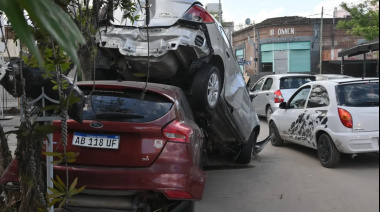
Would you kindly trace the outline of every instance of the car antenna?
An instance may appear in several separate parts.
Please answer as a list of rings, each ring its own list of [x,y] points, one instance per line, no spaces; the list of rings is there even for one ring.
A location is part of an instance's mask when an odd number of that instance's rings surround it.
[[[150,15],[150,7],[153,5],[151,5],[149,0],[146,0],[145,8],[146,12],[146,23],[147,35],[148,49],[148,53],[147,76],[145,86],[142,94],[141,97],[142,101],[144,99],[147,89],[150,76],[150,65],[151,67],[150,60],[150,37],[149,33]]]

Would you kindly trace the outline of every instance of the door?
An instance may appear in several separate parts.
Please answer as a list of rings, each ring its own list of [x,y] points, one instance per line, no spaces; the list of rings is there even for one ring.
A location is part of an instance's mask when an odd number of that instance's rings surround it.
[[[272,77],[271,79],[270,77],[266,79],[264,84],[262,87],[261,91],[259,91],[256,98],[257,99],[256,103],[257,102],[256,112],[259,114],[257,115],[266,116],[266,112],[267,104],[268,106],[270,99],[268,99],[274,96],[270,94],[273,93],[274,93],[271,89],[274,81]]]
[[[324,86],[320,85],[314,85],[312,90],[308,101],[307,106],[308,113],[305,119],[306,124],[304,129],[305,139],[305,145],[312,148],[317,149],[317,144],[314,139],[315,133],[318,127],[323,126],[328,126],[328,108],[330,104],[330,99],[329,94],[327,90]]]
[[[303,132],[305,125],[305,119],[307,112],[306,106],[309,95],[311,90],[311,86],[307,86],[298,90],[291,98],[287,105],[288,105],[286,110],[281,110],[281,114],[279,119],[280,129],[280,133],[282,137],[286,140],[300,144],[304,141],[306,136]]]
[[[274,54],[274,63],[275,73],[278,74],[287,74],[288,72],[288,50],[282,50],[280,51],[275,51]]]
[[[252,103],[253,107],[256,112],[257,114],[258,112],[258,110],[257,110],[259,106],[259,102],[260,103],[257,97],[258,97],[258,95],[262,88],[266,78],[263,78],[261,79],[251,88],[250,93],[251,98],[253,98]]]

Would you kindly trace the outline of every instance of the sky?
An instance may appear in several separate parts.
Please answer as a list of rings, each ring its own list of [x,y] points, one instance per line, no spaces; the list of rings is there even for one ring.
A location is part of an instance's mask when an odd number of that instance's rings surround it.
[[[259,23],[268,18],[291,16],[299,16],[313,18],[317,18],[321,17],[322,7],[324,7],[324,11],[325,17],[332,17],[334,8],[339,6],[343,1],[350,4],[357,4],[362,2],[365,0],[221,0],[223,7],[223,19],[226,21],[234,21],[235,25],[244,24],[246,19],[249,18],[257,23]],[[208,3],[218,3],[220,0],[200,0],[204,5]]]

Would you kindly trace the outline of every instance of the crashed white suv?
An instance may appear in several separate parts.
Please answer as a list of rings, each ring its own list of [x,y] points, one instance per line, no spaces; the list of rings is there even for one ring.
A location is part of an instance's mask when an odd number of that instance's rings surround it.
[[[312,82],[301,87],[290,99],[287,103],[281,103],[280,108],[271,116],[269,124],[272,136],[271,142],[275,146],[280,146],[284,144],[284,140],[298,144],[318,150],[318,155],[321,163],[324,167],[331,168],[339,165],[341,153],[350,154],[354,154],[375,152],[379,152],[379,79],[353,79],[336,80]]]
[[[146,9],[138,5],[136,13],[132,16],[140,16],[140,20],[133,22],[123,18],[123,11],[118,9],[113,12],[113,17],[106,17],[97,36],[97,43],[103,56],[107,58],[97,69],[96,75],[98,79],[105,80],[110,77],[110,81],[115,73],[124,80],[135,81],[144,81],[148,78],[150,82],[173,85],[182,88],[186,94],[197,119],[197,123],[203,128],[213,133],[214,140],[235,143],[244,146],[251,146],[256,142],[256,138],[259,133],[259,124],[257,116],[252,107],[244,79],[235,59],[232,47],[221,25],[203,7],[198,1],[190,0],[157,0],[149,2],[149,24],[147,28]],[[245,162],[250,161],[250,151],[239,150],[239,152],[246,152]],[[140,0],[141,6],[146,4],[145,0]],[[150,70],[148,74],[148,63],[150,63]]]

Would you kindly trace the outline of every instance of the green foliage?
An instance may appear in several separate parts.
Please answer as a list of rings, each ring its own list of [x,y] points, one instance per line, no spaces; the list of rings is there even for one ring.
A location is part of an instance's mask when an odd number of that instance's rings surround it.
[[[52,162],[52,164],[57,165],[64,163],[73,163],[75,162],[77,157],[79,154],[80,153],[72,152],[68,152],[64,154],[63,153],[47,152],[43,152],[44,155],[58,158],[58,160]]]
[[[123,17],[125,19],[129,19],[133,23],[141,17],[138,15],[135,16],[134,14],[137,10],[137,4],[140,4],[140,2],[139,0],[135,1],[127,0],[120,0],[115,6],[114,10],[115,10],[119,7],[123,9],[124,12]]]
[[[78,43],[84,43],[85,41],[81,33],[75,24],[65,12],[52,1],[42,0],[0,0],[0,9],[4,11],[11,23],[13,28],[20,40],[26,44],[31,52],[35,57],[41,67],[43,67],[43,62],[42,57],[37,48],[35,39],[24,16],[24,10],[28,13],[30,19],[34,24],[52,37],[70,57],[77,66],[80,67],[79,59],[77,55]]]
[[[66,203],[68,199],[73,197],[73,196],[78,194],[82,192],[86,187],[85,186],[78,189],[76,189],[78,181],[77,177],[72,183],[69,188],[68,188],[59,176],[56,176],[56,180],[52,179],[55,188],[47,188],[49,189],[51,193],[46,196],[49,208],[53,206],[58,203],[59,203],[59,208],[63,208],[61,207]],[[43,207],[38,208],[38,212],[47,212],[47,209]]]
[[[357,5],[351,5],[351,6],[346,3],[342,3],[342,7],[350,13],[352,17],[352,19],[345,21],[339,21],[337,28],[342,29],[348,30],[348,33],[357,36],[363,37],[368,40],[373,40],[379,37],[379,0],[366,0],[366,1]]]

